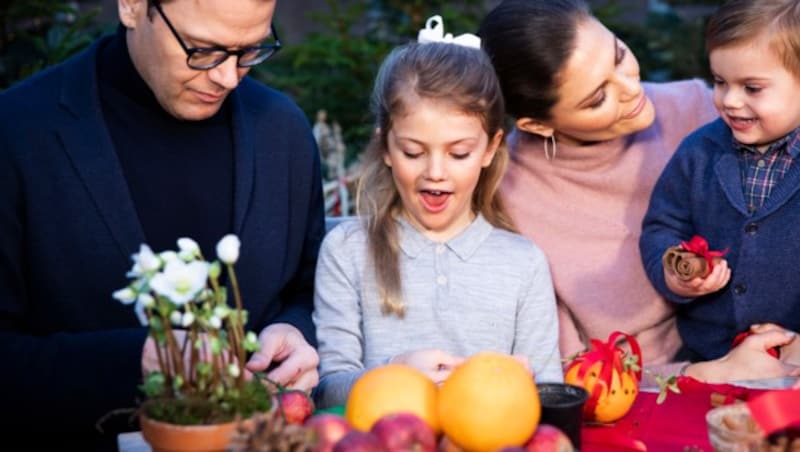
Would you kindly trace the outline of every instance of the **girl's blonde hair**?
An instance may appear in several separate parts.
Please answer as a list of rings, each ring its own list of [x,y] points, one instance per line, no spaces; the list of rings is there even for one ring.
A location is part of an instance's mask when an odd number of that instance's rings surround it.
[[[392,118],[405,112],[408,106],[403,99],[427,99],[445,102],[468,114],[478,117],[490,140],[503,129],[504,103],[499,83],[490,61],[482,50],[446,43],[412,43],[395,49],[384,61],[377,76],[372,96],[372,111],[376,120],[376,131],[365,151],[362,173],[357,186],[356,207],[367,228],[369,252],[374,268],[383,310],[389,314],[404,315],[399,258],[400,251],[396,218],[402,211],[400,196],[392,178],[391,170],[382,159],[388,150],[387,135],[392,126]],[[514,231],[514,227],[501,202],[498,189],[508,161],[508,152],[503,140],[489,166],[483,169],[473,195],[472,210],[480,213],[495,227]]]

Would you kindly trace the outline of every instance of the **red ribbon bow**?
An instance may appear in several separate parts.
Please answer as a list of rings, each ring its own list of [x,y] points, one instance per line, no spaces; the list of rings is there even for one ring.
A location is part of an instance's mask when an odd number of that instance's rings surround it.
[[[708,266],[708,270],[706,276],[712,272],[714,266],[712,258],[725,256],[729,249],[728,247],[721,251],[715,251],[709,250],[708,242],[702,236],[694,235],[688,242],[684,241],[681,241],[681,247],[685,250],[703,257],[706,261]]]
[[[593,364],[601,361],[601,368],[597,380],[600,384],[595,384],[592,393],[584,406],[584,414],[589,415],[594,414],[595,408],[604,386],[610,390],[612,381],[612,374],[615,369],[620,376],[624,371],[622,357],[626,352],[616,344],[620,338],[626,339],[630,345],[632,353],[637,357],[637,362],[640,367],[635,373],[637,380],[641,380],[641,368],[643,364],[640,346],[634,337],[623,332],[616,331],[611,333],[606,342],[591,338],[591,349],[581,354],[574,360],[572,365],[579,364],[578,378],[582,380]]]

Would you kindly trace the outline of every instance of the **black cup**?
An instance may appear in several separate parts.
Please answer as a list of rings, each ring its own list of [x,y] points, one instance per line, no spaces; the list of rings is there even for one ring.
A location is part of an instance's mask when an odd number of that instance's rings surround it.
[[[567,436],[576,450],[580,449],[581,443],[581,430],[584,404],[588,397],[588,393],[584,388],[572,385],[560,383],[542,383],[537,385],[541,406],[541,418],[540,423],[553,425],[563,431]]]

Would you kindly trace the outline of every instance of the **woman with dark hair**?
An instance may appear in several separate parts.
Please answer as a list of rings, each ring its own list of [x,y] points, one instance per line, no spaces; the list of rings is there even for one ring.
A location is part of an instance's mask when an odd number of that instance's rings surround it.
[[[681,360],[681,342],[676,326],[674,309],[651,285],[643,269],[638,247],[641,225],[655,181],[685,135],[716,117],[709,88],[700,80],[656,84],[640,82],[639,63],[625,44],[595,18],[582,0],[505,0],[486,16],[478,32],[498,74],[509,114],[515,118],[516,129],[509,138],[511,161],[501,187],[502,197],[517,228],[544,249],[550,263],[559,307],[560,345],[563,357],[584,349],[589,338],[604,338],[615,329],[635,335],[642,348],[646,365],[662,365],[676,360],[680,361],[657,370],[661,373],[683,373],[711,381],[784,375],[791,370],[764,352],[771,347],[792,341],[792,336],[776,330],[759,333],[720,360],[690,366]],[[746,372],[742,362],[751,363],[752,372]]]

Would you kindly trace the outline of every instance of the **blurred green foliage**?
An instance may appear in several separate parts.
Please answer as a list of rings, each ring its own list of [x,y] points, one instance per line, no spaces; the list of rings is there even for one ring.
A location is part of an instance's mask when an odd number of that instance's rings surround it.
[[[455,6],[443,0],[422,1],[418,0],[373,0],[343,5],[341,1],[327,0],[328,11],[310,13],[309,19],[320,25],[320,31],[309,33],[302,42],[290,43],[274,58],[253,70],[252,75],[270,85],[290,94],[313,122],[318,110],[326,109],[330,122],[335,121],[341,124],[347,149],[346,162],[352,161],[365,146],[373,127],[369,112],[369,100],[373,83],[381,62],[394,46],[416,39],[416,33],[423,25],[431,11],[438,11],[443,17],[447,30],[475,30],[485,11],[482,0],[466,0]]]
[[[46,67],[58,63],[88,46],[102,30],[93,22],[99,10],[80,11],[74,3],[60,0],[13,0],[0,2],[0,89],[4,89],[15,82],[25,78]]]
[[[443,16],[447,30],[456,33],[474,31],[487,11],[487,2],[480,0],[462,0],[458,2],[442,0],[368,0],[347,2],[328,0],[325,11],[310,12],[307,19],[316,25],[317,30],[306,35],[301,42],[286,42],[283,50],[274,58],[250,72],[254,77],[291,95],[313,122],[318,109],[327,109],[329,120],[341,124],[347,146],[347,161],[352,161],[362,150],[371,133],[372,125],[369,110],[369,98],[378,66],[392,47],[414,39],[427,17],[435,12]],[[0,89],[64,59],[88,45],[102,30],[94,21],[97,11],[79,11],[71,2],[63,0],[0,0]],[[632,21],[628,9],[618,0],[594,1],[594,13],[627,43],[639,60],[644,80],[665,80],[709,76],[703,45],[703,28],[705,18],[702,14],[693,19],[684,19],[669,8],[649,13],[643,21]],[[705,4],[707,10],[718,4],[720,0],[666,0],[667,4],[677,8]]]

